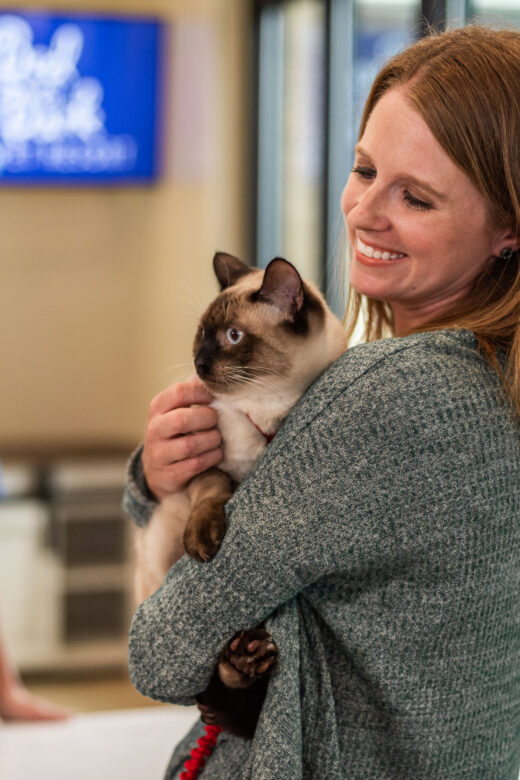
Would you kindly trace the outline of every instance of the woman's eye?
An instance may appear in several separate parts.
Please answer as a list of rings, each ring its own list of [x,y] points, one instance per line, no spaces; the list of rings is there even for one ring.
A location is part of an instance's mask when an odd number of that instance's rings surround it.
[[[432,204],[415,197],[406,189],[404,192],[404,199],[410,207],[419,210],[429,210],[433,208]],[[368,181],[376,178],[376,171],[374,168],[367,166],[357,165],[352,168],[352,172],[359,176],[362,179]]]
[[[375,169],[365,166],[358,166],[360,165],[352,167],[352,172],[358,175],[360,178],[368,180],[375,178],[376,174]]]
[[[235,328],[229,328],[226,333],[226,339],[230,344],[235,345],[239,343],[242,339],[244,335],[242,331]]]
[[[408,190],[404,190],[404,200],[408,203],[410,207],[420,210],[428,210],[433,208],[431,204],[414,197]]]

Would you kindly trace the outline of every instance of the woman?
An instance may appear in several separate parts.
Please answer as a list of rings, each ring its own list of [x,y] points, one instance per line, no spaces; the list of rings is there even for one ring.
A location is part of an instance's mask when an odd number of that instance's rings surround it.
[[[377,77],[365,108],[354,166],[341,200],[352,252],[350,328],[365,303],[368,343],[349,350],[309,390],[268,449],[265,457],[228,503],[228,531],[217,557],[202,566],[184,557],[170,571],[161,589],[136,610],[130,638],[130,668],[135,685],[145,694],[164,701],[187,703],[208,684],[219,650],[234,633],[265,620],[281,653],[252,744],[223,734],[201,778],[347,778],[351,779],[458,778],[517,780],[520,761],[519,663],[520,371],[520,33],[466,28],[422,40],[392,59]],[[155,501],[220,459],[213,412],[202,405],[209,399],[200,385],[190,382],[172,386],[152,402],[143,453],[133,458],[125,506],[138,522],[145,522]],[[175,752],[167,777],[177,777],[189,747],[194,745],[198,726]]]

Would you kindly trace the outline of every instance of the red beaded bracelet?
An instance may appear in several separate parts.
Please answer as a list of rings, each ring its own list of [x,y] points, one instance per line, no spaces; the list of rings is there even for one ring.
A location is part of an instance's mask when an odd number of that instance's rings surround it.
[[[184,765],[184,770],[180,775],[180,780],[196,780],[200,771],[206,763],[207,759],[211,754],[215,748],[218,737],[223,728],[218,725],[206,725],[205,730],[205,735],[197,740],[198,746],[191,751],[190,756],[186,761]]]

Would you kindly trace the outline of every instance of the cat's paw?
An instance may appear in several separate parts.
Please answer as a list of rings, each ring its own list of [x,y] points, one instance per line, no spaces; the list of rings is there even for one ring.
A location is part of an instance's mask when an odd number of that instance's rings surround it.
[[[219,676],[224,685],[231,688],[246,688],[251,686],[255,681],[264,676],[273,669],[276,664],[278,656],[278,650],[269,632],[264,629],[254,629],[238,632],[227,644],[220,656],[218,666]]]
[[[224,509],[224,505],[208,499],[197,504],[190,517],[184,535],[184,546],[186,551],[191,557],[200,562],[205,562],[214,557],[220,546],[226,531],[226,521]]]
[[[218,715],[206,704],[199,700],[198,696],[196,699],[196,704],[201,714],[201,720],[207,725],[219,725]]]

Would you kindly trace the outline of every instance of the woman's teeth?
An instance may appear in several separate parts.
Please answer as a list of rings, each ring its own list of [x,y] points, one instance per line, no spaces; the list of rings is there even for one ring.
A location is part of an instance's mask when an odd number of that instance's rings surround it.
[[[400,253],[391,253],[387,251],[383,251],[377,250],[370,246],[363,243],[360,238],[357,238],[356,245],[357,250],[362,254],[368,257],[378,259],[389,260],[401,258],[405,256],[404,254]]]

